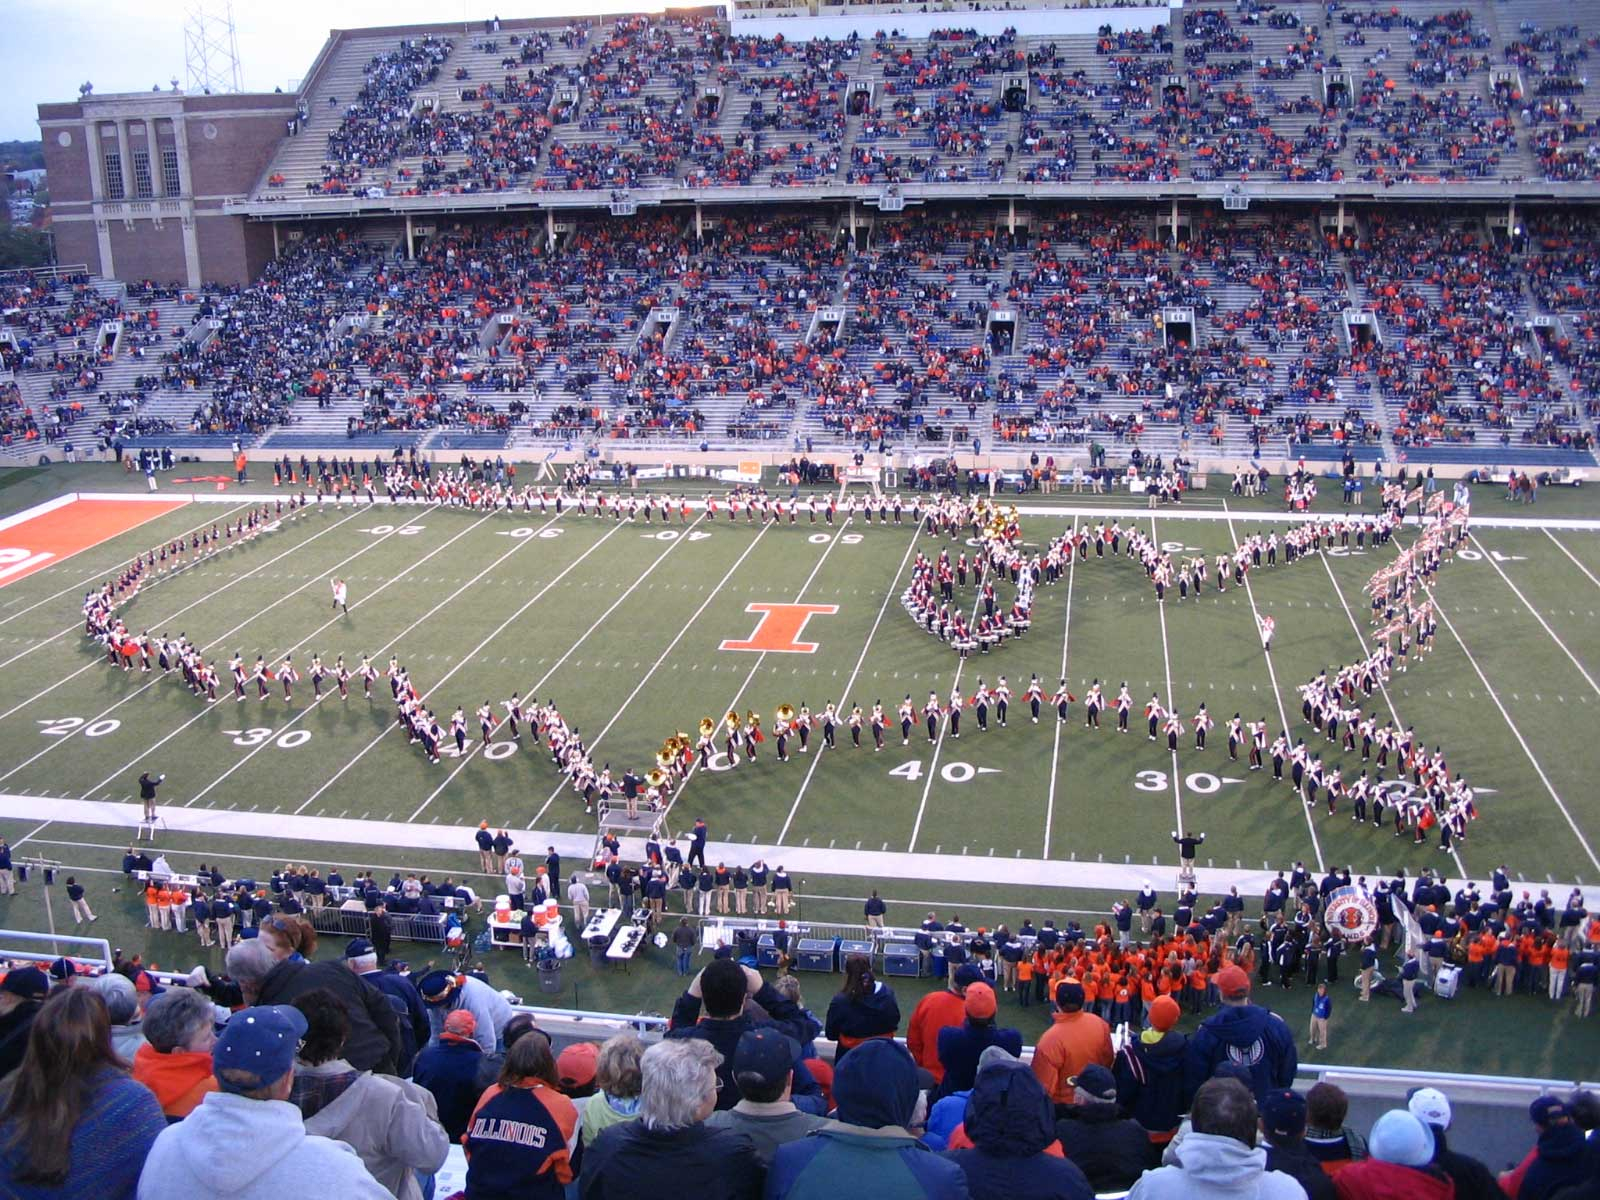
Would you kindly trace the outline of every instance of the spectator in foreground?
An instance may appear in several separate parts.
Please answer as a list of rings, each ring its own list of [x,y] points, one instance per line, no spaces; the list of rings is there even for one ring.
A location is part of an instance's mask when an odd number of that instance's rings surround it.
[[[894,1038],[901,1020],[896,995],[889,986],[875,978],[870,956],[853,953],[846,958],[844,985],[830,1002],[825,1019],[825,1035],[838,1043],[835,1059],[835,1068],[848,1052],[870,1038]]]
[[[1053,1105],[1035,1075],[1021,1062],[997,1047],[985,1051],[967,1104],[962,1130],[971,1147],[951,1150],[945,1155],[964,1171],[972,1200],[1092,1200],[1094,1192],[1079,1166],[1051,1150],[1056,1141]]]
[[[973,1087],[981,1054],[990,1046],[999,1046],[1015,1059],[1022,1054],[1022,1035],[1017,1029],[996,1027],[997,1000],[993,989],[988,983],[978,982],[966,987],[963,999],[965,1018],[961,1025],[939,1029],[937,1042],[938,1058],[945,1071],[938,1095],[942,1096],[958,1090],[969,1090]]]
[[[1454,1200],[1454,1184],[1443,1171],[1432,1165],[1435,1147],[1430,1127],[1405,1110],[1392,1110],[1385,1113],[1374,1123],[1369,1140],[1370,1157],[1347,1166],[1334,1177],[1335,1188],[1341,1200],[1386,1200],[1389,1196],[1411,1200]]]
[[[1117,1083],[1111,1071],[1098,1064],[1089,1064],[1073,1080],[1076,1102],[1061,1109],[1055,1128],[1065,1155],[1081,1169],[1097,1193],[1129,1188],[1152,1160],[1152,1143],[1140,1123],[1124,1117],[1117,1101]]]
[[[38,967],[12,967],[0,982],[0,1079],[5,1078],[20,1065],[26,1052],[31,1026],[49,990],[48,976]]]
[[[1093,1063],[1108,1068],[1114,1063],[1109,1024],[1095,1014],[1084,1012],[1085,993],[1081,982],[1067,978],[1056,985],[1054,1000],[1056,1009],[1051,1026],[1037,1042],[1032,1061],[1032,1069],[1058,1108],[1076,1103],[1077,1095],[1072,1079]]]
[[[172,1122],[187,1117],[209,1092],[217,1090],[211,1052],[216,1040],[215,1024],[216,1010],[207,996],[191,987],[173,987],[152,999],[142,1025],[146,1042],[138,1048],[133,1061],[133,1078],[153,1091],[164,1115]]]
[[[1455,1185],[1455,1200],[1501,1200],[1503,1195],[1492,1172],[1479,1159],[1448,1149],[1446,1133],[1452,1121],[1452,1111],[1447,1097],[1435,1088],[1416,1088],[1408,1094],[1407,1110],[1430,1128],[1435,1144],[1433,1164],[1451,1178]]]
[[[707,1128],[705,1122],[717,1105],[717,1071],[721,1057],[710,1042],[697,1039],[668,1039],[649,1047],[641,1058],[642,1086],[638,1119],[610,1126],[584,1151],[579,1192],[580,1200],[636,1200],[642,1181],[658,1181],[665,1187],[676,1181],[691,1182],[696,1200],[754,1200],[762,1194],[763,1167],[757,1152],[746,1138],[725,1130]]]
[[[926,1197],[930,1200],[955,1200],[969,1196],[964,1170],[952,1161],[930,1153],[912,1133],[919,1098],[917,1068],[907,1049],[892,1040],[872,1038],[859,1045],[839,1062],[834,1078],[835,1122],[809,1137],[780,1147],[772,1162],[765,1194],[768,1200],[836,1200],[847,1179],[851,1195],[885,1197]]]
[[[466,1191],[475,1200],[561,1200],[574,1177],[578,1154],[578,1114],[572,1102],[559,1091],[554,1057],[548,1039],[532,1033],[521,1038],[508,1051],[497,1083],[486,1090],[472,1114],[463,1142],[469,1162]]]
[[[432,1176],[444,1163],[450,1145],[437,1117],[437,1106],[430,1092],[409,1081],[358,1071],[341,1057],[351,1027],[343,1005],[333,993],[317,988],[298,997],[294,1005],[307,1020],[307,1032],[301,1042],[290,1100],[301,1110],[307,1132],[343,1142],[356,1151],[369,1171],[398,1200],[423,1200],[418,1175]]]
[[[473,1111],[484,1089],[481,1080],[485,1056],[474,1037],[476,1021],[470,1011],[462,1009],[449,1013],[445,1020],[439,1038],[417,1056],[412,1080],[433,1095],[439,1120],[451,1143],[459,1143]]]
[[[972,964],[964,964],[952,974],[946,973],[947,988],[929,992],[916,1004],[907,1027],[907,1046],[919,1066],[931,1073],[936,1081],[942,1081],[944,1068],[938,1058],[938,1035],[944,1027],[960,1026],[966,1017],[964,995],[966,987],[981,980],[981,973]]]
[[[1128,1200],[1234,1200],[1248,1196],[1256,1200],[1305,1200],[1305,1192],[1292,1177],[1266,1169],[1266,1151],[1257,1147],[1258,1111],[1252,1091],[1236,1078],[1211,1079],[1196,1092],[1191,1111],[1191,1130],[1166,1152],[1171,1164],[1144,1173],[1128,1194]]]
[[[798,1003],[780,994],[755,968],[743,967],[730,959],[716,959],[694,979],[675,1005],[667,1039],[703,1040],[709,1042],[719,1054],[717,1108],[731,1109],[740,1097],[731,1066],[740,1037],[749,1029],[769,1024],[783,1031],[797,1043],[792,1094],[798,1108],[821,1115],[823,1106],[820,1087],[800,1059],[799,1034],[811,1027]],[[767,1014],[768,1020],[762,1023],[745,1012],[748,999]],[[698,1019],[703,1005],[706,1019]]]
[[[32,1024],[21,1066],[0,1087],[0,1194],[11,1200],[66,1197],[117,1200],[134,1196],[146,1158],[165,1124],[158,1104],[146,1088],[132,1080],[113,1048],[106,1005],[92,988],[65,988],[44,1002]]]
[[[248,1007],[233,1014],[213,1049],[213,1069],[219,1084],[186,1119],[170,1126],[155,1140],[139,1181],[138,1200],[169,1200],[176,1196],[227,1196],[231,1200],[283,1200],[287,1196],[311,1196],[326,1200],[388,1200],[390,1194],[369,1173],[353,1150],[344,1144],[307,1133],[299,1109],[288,1101],[293,1085],[296,1046],[307,1030],[305,1018],[292,1006]]]
[[[581,1122],[582,1140],[585,1145],[592,1144],[602,1131],[610,1126],[637,1119],[642,1081],[640,1062],[645,1048],[636,1034],[619,1032],[602,1044],[596,1062],[595,1078],[597,1090],[584,1107]]]
[[[397,1066],[401,1043],[395,1012],[381,993],[355,976],[340,963],[331,961],[305,962],[299,955],[305,951],[288,951],[289,941],[262,936],[235,944],[226,955],[226,972],[238,983],[247,1004],[265,1007],[286,1006],[301,994],[316,988],[328,988],[341,1000],[351,1021],[351,1033],[345,1055],[356,1068],[392,1074]],[[276,917],[280,923],[301,924],[298,918]],[[308,936],[309,949],[314,952],[314,930]]]
[[[126,976],[115,971],[85,981],[86,985],[98,991],[106,1005],[111,1025],[111,1035],[114,1049],[124,1062],[131,1064],[146,1040],[140,1012],[140,994],[133,981]]]
[[[1345,1126],[1349,1105],[1347,1094],[1335,1084],[1320,1082],[1311,1087],[1307,1094],[1307,1128],[1304,1141],[1308,1153],[1320,1163],[1324,1172],[1333,1177],[1350,1162],[1365,1158],[1368,1153],[1366,1142],[1359,1132]]]
[[[1150,1006],[1148,1027],[1126,1042],[1117,1056],[1114,1071],[1118,1086],[1118,1102],[1147,1132],[1152,1143],[1159,1146],[1171,1140],[1187,1107],[1187,1095],[1184,1089],[1187,1037],[1174,1028],[1181,1015],[1180,1005],[1170,996],[1159,996]]]
[[[797,1109],[789,1096],[797,1051],[791,1040],[774,1028],[755,1028],[741,1035],[731,1068],[742,1099],[731,1109],[714,1112],[706,1122],[708,1128],[731,1130],[750,1139],[765,1166],[769,1165],[779,1146],[804,1137],[828,1124],[827,1119]]]
[[[1517,1200],[1547,1200],[1557,1192],[1584,1181],[1590,1173],[1589,1150],[1582,1131],[1572,1119],[1566,1103],[1554,1096],[1544,1095],[1535,1099],[1530,1106],[1529,1116],[1537,1132],[1536,1146],[1515,1169],[1501,1174],[1498,1181],[1506,1194]]]
[[[1337,1200],[1331,1178],[1318,1161],[1307,1152],[1304,1142],[1308,1108],[1305,1098],[1290,1088],[1271,1091],[1260,1105],[1261,1132],[1267,1139],[1267,1169],[1289,1175],[1299,1182],[1310,1200]]]
[[[1205,1020],[1188,1042],[1187,1082],[1191,1093],[1214,1073],[1220,1062],[1232,1059],[1235,1050],[1244,1056],[1240,1061],[1251,1063],[1252,1089],[1259,1102],[1270,1090],[1291,1088],[1299,1064],[1294,1035],[1285,1022],[1270,1010],[1250,1003],[1251,977],[1234,964],[1219,971],[1214,979],[1223,1003],[1220,1010]]]

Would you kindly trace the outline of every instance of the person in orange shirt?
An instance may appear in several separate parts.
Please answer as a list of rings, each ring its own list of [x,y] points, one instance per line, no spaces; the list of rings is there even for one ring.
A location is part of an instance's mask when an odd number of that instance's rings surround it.
[[[1561,1000],[1564,991],[1571,951],[1565,941],[1557,940],[1549,949],[1549,972],[1548,995],[1551,1000]]]
[[[1077,980],[1069,978],[1058,983],[1054,990],[1055,1011],[1052,1024],[1037,1043],[1032,1062],[1032,1070],[1056,1105],[1069,1106],[1076,1103],[1076,1089],[1070,1081],[1091,1062],[1110,1069],[1113,1061],[1110,1027],[1105,1020],[1085,1011],[1085,987]]]
[[[1466,977],[1468,985],[1475,987],[1486,981],[1487,973],[1488,952],[1483,936],[1469,940],[1467,947],[1468,967]],[[1488,935],[1492,939],[1492,935]]]
[[[147,885],[145,892],[145,900],[147,911],[148,928],[157,929],[162,928],[160,919],[159,900],[161,889],[154,883]]]
[[[1528,952],[1528,965],[1530,973],[1529,990],[1536,994],[1546,990],[1548,983],[1548,974],[1551,955],[1551,941],[1548,935],[1542,934],[1533,939],[1533,943]]]
[[[1020,1007],[1025,1008],[1030,1007],[1034,986],[1034,961],[1032,956],[1024,955],[1018,961],[1015,968],[1016,976],[1016,989]]]

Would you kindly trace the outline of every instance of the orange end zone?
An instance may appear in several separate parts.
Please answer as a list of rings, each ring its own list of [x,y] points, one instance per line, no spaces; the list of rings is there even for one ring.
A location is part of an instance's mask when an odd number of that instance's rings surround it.
[[[0,588],[186,505],[188,500],[133,501],[75,499],[66,504],[0,529]]]

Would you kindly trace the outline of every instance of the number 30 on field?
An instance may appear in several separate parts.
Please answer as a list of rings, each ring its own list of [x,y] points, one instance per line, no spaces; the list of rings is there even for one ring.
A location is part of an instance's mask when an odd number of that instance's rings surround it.
[[[304,745],[312,739],[312,732],[304,729],[288,730],[273,739],[274,730],[266,727],[254,727],[249,729],[224,729],[222,734],[231,738],[232,743],[237,746],[253,748],[262,746],[270,741],[279,748],[293,749]]]
[[[1183,784],[1186,790],[1201,795],[1211,795],[1220,791],[1223,785],[1241,782],[1235,779],[1223,778],[1204,772],[1194,772],[1183,777]],[[1152,769],[1137,772],[1134,779],[1134,786],[1141,791],[1152,792],[1163,792],[1169,787],[1169,777],[1167,772]]]

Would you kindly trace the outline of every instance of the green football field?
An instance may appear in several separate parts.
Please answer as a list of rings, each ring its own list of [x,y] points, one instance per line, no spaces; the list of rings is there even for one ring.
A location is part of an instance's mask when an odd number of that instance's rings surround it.
[[[1364,584],[1394,550],[1333,552],[1251,573],[1249,587],[1159,605],[1143,572],[1129,557],[1079,560],[1059,583],[1038,588],[1029,634],[965,661],[915,626],[899,602],[915,555],[952,544],[905,525],[753,525],[698,511],[668,527],[574,515],[494,515],[425,506],[327,507],[145,586],[123,611],[130,628],[190,637],[213,655],[296,659],[398,655],[440,718],[518,693],[553,700],[583,735],[597,764],[648,769],[665,736],[736,709],[770,719],[778,705],[883,704],[893,724],[881,754],[839,732],[839,749],[776,760],[768,739],[755,762],[692,773],[666,818],[674,832],[705,816],[715,861],[784,863],[829,920],[849,919],[867,887],[880,886],[908,925],[924,906],[968,905],[991,923],[1041,909],[1094,913],[1147,877],[1172,887],[1173,829],[1204,831],[1202,888],[1260,894],[1263,872],[1299,861],[1375,876],[1426,868],[1484,880],[1498,863],[1531,888],[1600,881],[1600,738],[1600,528],[1586,494],[1545,488],[1538,508],[1511,507],[1485,486],[1474,491],[1474,536],[1437,580],[1438,647],[1372,698],[1371,710],[1415,730],[1476,787],[1479,816],[1452,854],[1316,809],[1227,756],[1221,727],[1234,712],[1302,736],[1297,684],[1365,654],[1371,643]],[[270,479],[202,497],[0,589],[0,829],[19,850],[110,873],[134,826],[139,772],[164,772],[160,801],[175,867],[211,853],[254,865],[282,861],[471,872],[471,831],[481,819],[514,830],[527,853],[555,844],[575,862],[593,847],[594,825],[541,748],[506,736],[435,765],[397,732],[387,686],[314,700],[308,679],[266,701],[199,703],[176,677],[111,669],[82,634],[82,592],[137,551],[229,514],[271,488]],[[1211,489],[1152,513],[1140,497],[1072,495],[1021,498],[1023,542],[1040,547],[1090,510],[1113,510],[1181,553],[1213,558],[1250,532],[1288,528],[1275,500],[1237,500]],[[1130,734],[1083,728],[1081,698],[1094,678],[1112,695],[1124,680],[1141,708],[1153,691],[1188,719],[1204,701],[1218,722],[1205,752],[1148,741],[1137,711]],[[958,739],[917,728],[902,747],[894,707],[1006,676],[1014,695],[1008,727],[980,732],[969,708]],[[129,485],[108,467],[0,478],[0,512],[13,513],[67,490],[114,492]],[[810,652],[730,648],[755,636],[765,606],[815,606],[796,637]],[[1047,707],[1035,726],[1021,697],[1033,672],[1051,689],[1063,674],[1080,701],[1066,726]],[[1,900],[0,921],[35,925],[36,905]],[[329,610],[329,579],[350,582],[350,614]],[[1255,634],[1258,612],[1277,621],[1270,657]],[[1353,779],[1360,756],[1323,749]]]

